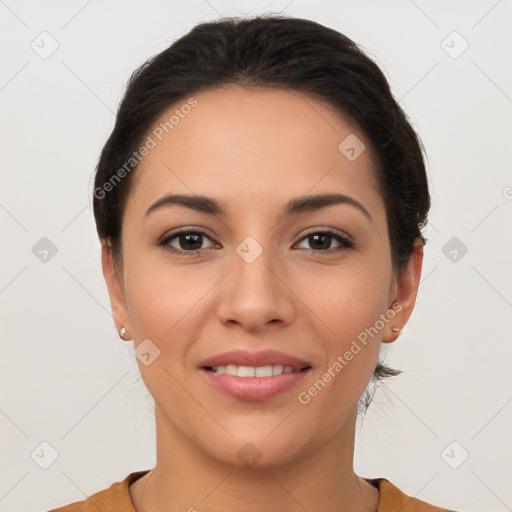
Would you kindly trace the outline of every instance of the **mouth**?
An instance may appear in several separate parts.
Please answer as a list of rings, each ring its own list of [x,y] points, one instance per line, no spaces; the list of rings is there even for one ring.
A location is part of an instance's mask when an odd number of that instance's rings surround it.
[[[200,363],[199,368],[209,384],[216,390],[223,394],[240,400],[257,401],[268,400],[293,388],[307,376],[312,370],[312,364],[294,356],[273,350],[268,350],[260,352],[253,352],[242,350],[234,350],[210,358]]]
[[[300,369],[292,366],[274,365],[258,366],[258,367],[229,364],[225,366],[218,366],[202,367],[204,370],[219,374],[223,374],[245,378],[252,377],[270,377],[284,374],[301,373],[311,368],[311,366],[307,365]]]

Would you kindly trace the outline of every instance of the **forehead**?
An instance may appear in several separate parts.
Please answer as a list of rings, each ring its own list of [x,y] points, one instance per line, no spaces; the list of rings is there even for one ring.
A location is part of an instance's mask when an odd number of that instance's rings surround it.
[[[246,88],[236,85],[226,85],[219,88],[202,91],[171,106],[156,120],[148,134],[155,143],[135,172],[131,202],[140,208],[164,194],[174,192],[210,195],[230,203],[238,199],[245,207],[265,205],[270,199],[280,205],[290,198],[312,193],[338,192],[351,194],[361,201],[374,201],[379,199],[372,167],[372,153],[367,140],[358,127],[327,102],[310,97],[300,92],[269,88]]]

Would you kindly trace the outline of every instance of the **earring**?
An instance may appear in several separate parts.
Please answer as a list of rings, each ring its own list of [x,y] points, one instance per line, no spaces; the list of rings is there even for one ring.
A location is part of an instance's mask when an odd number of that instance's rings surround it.
[[[401,329],[397,328],[398,327],[393,327],[392,330],[395,334],[396,332],[398,336],[401,332]]]
[[[127,331],[128,330],[124,327],[122,327],[119,331],[119,336],[123,339],[125,338]]]

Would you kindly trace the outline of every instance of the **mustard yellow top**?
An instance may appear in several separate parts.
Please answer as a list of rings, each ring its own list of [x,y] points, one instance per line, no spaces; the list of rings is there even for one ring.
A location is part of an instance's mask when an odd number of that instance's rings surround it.
[[[130,473],[123,481],[114,483],[107,489],[97,492],[85,500],[76,502],[47,512],[136,512],[130,497],[129,490],[130,485],[151,470]],[[364,479],[379,489],[380,497],[377,512],[456,512],[434,506],[405,494],[385,478],[377,478],[375,479]]]

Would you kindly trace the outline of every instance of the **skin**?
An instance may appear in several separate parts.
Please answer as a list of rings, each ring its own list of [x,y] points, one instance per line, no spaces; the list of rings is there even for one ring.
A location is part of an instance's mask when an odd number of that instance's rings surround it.
[[[116,268],[108,244],[102,243],[102,264],[117,330],[125,326],[136,347],[147,337],[160,349],[160,355],[148,366],[138,361],[141,375],[156,404],[157,463],[153,471],[130,486],[130,493],[137,512],[204,510],[224,512],[239,510],[269,512],[268,504],[279,511],[376,511],[379,499],[378,490],[353,472],[353,456],[357,405],[377,363],[381,343],[396,340],[392,327],[403,328],[412,313],[421,273],[423,246],[419,239],[405,273],[397,275],[392,266],[385,208],[372,174],[372,152],[362,132],[327,103],[290,91],[232,85],[194,94],[199,104],[144,158],[135,175],[122,220],[122,268]],[[313,370],[298,387],[266,401],[250,402],[223,395],[211,387],[197,367],[201,360],[234,348],[253,350],[276,349],[309,361]],[[365,328],[370,326],[397,301],[403,307],[306,406],[296,396],[317,381]],[[278,213],[289,200],[307,195],[338,192],[353,197],[369,211],[372,221],[352,205],[340,204],[282,219]],[[177,206],[164,207],[144,216],[150,205],[168,193],[207,195],[221,201],[230,213],[224,218]],[[195,244],[176,238],[169,243],[180,255],[157,245],[158,238],[180,227],[204,231],[207,235],[198,241],[200,255],[186,255]],[[367,147],[355,161],[349,161],[337,148],[349,134],[355,134]],[[355,248],[344,248],[332,237],[324,245],[305,235],[328,229],[354,238]],[[256,260],[248,264],[235,250],[248,235],[254,238],[264,250]],[[250,441],[261,453],[260,461],[248,468],[236,455]],[[154,125],[168,119],[176,105],[171,106]]]

